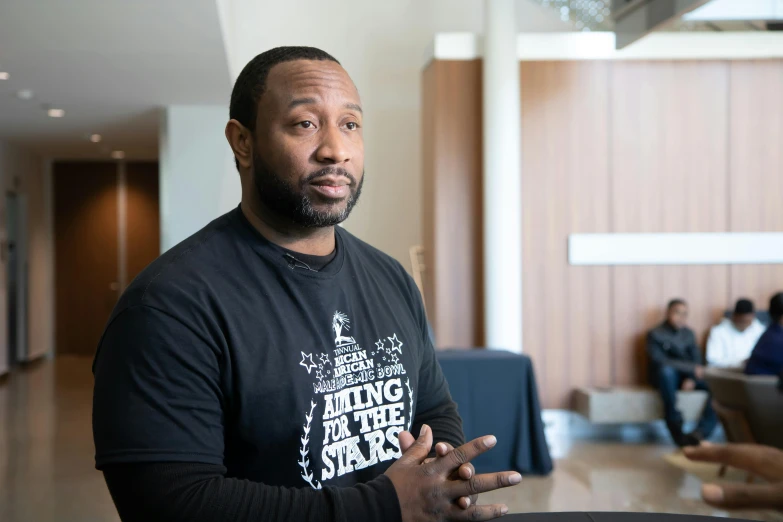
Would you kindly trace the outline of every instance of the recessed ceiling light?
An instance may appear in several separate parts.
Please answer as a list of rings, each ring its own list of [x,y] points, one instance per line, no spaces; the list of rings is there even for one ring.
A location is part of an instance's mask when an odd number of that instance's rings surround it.
[[[111,157],[114,159],[124,159],[125,155],[124,151],[116,150],[111,152]]]
[[[28,89],[22,89],[16,92],[16,94],[19,99],[25,100],[29,100],[33,98],[34,94],[32,90]]]
[[[47,112],[48,116],[54,118],[61,118],[65,115],[65,111],[62,109],[48,109]]]
[[[102,140],[102,136],[99,134],[92,134],[91,136],[90,134],[89,140],[93,143],[98,143]]]
[[[10,78],[10,74],[7,72],[0,72],[0,80],[7,80]]]

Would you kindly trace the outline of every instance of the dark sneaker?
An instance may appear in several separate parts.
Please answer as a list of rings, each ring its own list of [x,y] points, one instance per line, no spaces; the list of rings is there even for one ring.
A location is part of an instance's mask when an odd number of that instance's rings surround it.
[[[687,444],[686,435],[682,433],[672,433],[671,435],[674,442],[677,446],[681,448],[686,446],[690,444]]]
[[[681,447],[692,446],[699,446],[704,438],[699,431],[694,431],[693,432],[686,434],[681,437],[682,444],[680,445]]]

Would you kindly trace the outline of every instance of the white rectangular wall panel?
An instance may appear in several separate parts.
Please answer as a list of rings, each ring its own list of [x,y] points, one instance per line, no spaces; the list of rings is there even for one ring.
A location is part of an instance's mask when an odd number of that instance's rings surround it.
[[[772,264],[783,263],[783,232],[768,232],[764,233],[672,233],[650,234],[576,234],[569,236],[569,264],[574,265],[655,265],[744,264]]]

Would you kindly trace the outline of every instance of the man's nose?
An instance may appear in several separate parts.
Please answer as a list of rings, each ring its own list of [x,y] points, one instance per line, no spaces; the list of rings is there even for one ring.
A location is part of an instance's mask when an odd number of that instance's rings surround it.
[[[336,164],[345,163],[351,160],[350,153],[347,146],[345,137],[338,127],[330,126],[324,132],[324,137],[316,153],[316,160],[321,163]]]

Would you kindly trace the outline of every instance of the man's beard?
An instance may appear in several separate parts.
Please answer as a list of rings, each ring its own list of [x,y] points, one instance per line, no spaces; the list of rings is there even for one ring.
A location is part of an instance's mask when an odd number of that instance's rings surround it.
[[[279,216],[290,220],[300,226],[311,228],[317,228],[334,226],[346,220],[359,198],[361,193],[364,177],[357,183],[355,178],[344,169],[340,167],[329,166],[312,173],[299,182],[298,186],[288,182],[270,169],[260,157],[254,152],[253,169],[253,180],[260,202],[267,208]],[[350,192],[347,200],[341,200],[334,204],[327,204],[329,208],[322,210],[315,208],[307,192],[308,187],[313,181],[327,175],[336,175],[346,177],[350,182],[349,186]],[[346,205],[341,209],[333,208],[342,204]]]

